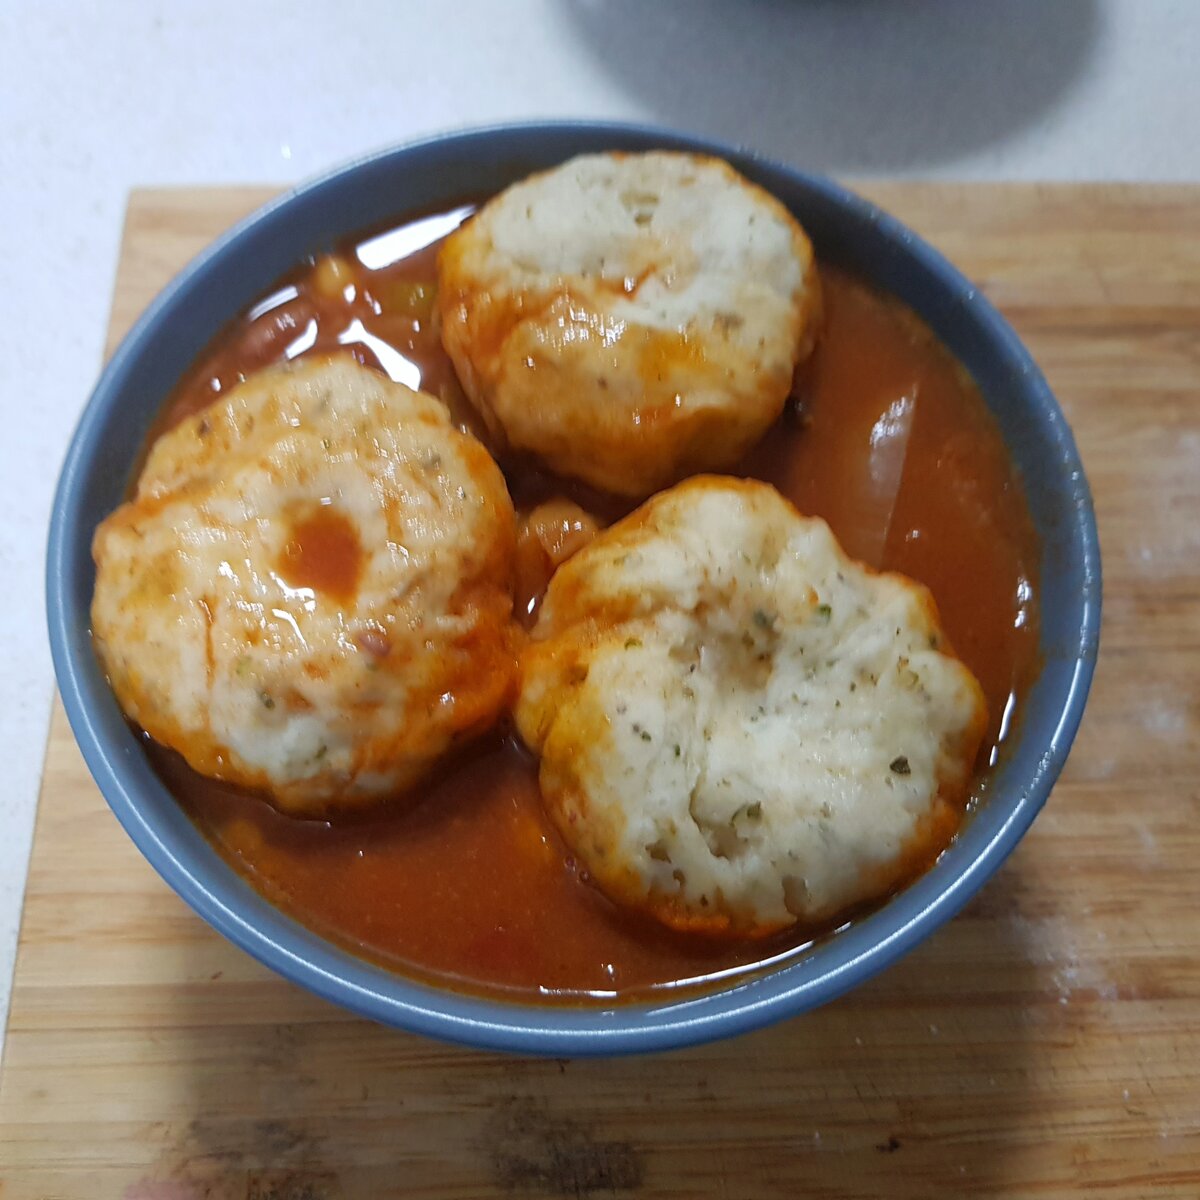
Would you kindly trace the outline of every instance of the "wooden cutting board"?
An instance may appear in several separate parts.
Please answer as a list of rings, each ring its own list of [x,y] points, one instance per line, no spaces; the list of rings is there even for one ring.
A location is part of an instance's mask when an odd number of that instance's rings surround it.
[[[624,1061],[534,1061],[458,1050],[362,1022],[270,975],[196,919],[143,862],[102,803],[56,707],[45,770],[0,1091],[0,1195],[5,1200],[364,1200],[388,1197],[813,1197],[857,1200],[991,1196],[1200,1197],[1200,188],[893,185],[865,189],[940,246],[986,289],[1033,347],[1075,428],[1097,497],[1106,573],[1104,647],[1089,711],[1065,776],[1027,840],[968,910],[889,972],[833,1005],[755,1035],[691,1051]],[[268,193],[241,189],[138,192],[131,200],[113,311],[114,340],[182,262]]]

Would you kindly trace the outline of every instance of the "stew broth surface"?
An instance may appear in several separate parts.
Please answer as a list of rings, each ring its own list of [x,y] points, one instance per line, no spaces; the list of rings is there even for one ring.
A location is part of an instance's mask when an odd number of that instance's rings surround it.
[[[798,953],[825,929],[798,928],[764,941],[722,941],[677,934],[611,904],[588,883],[541,809],[535,762],[505,729],[461,753],[414,796],[372,816],[328,822],[284,818],[262,800],[198,776],[177,755],[147,742],[156,768],[207,837],[263,894],[305,924],[368,958],[412,974],[449,980],[469,989],[578,1001],[716,981]],[[972,795],[980,796],[1036,666],[1038,544],[1021,489],[997,428],[971,380],[913,313],[838,269],[822,269],[826,319],[816,352],[800,370],[788,409],[755,450],[732,472],[771,481],[805,513],[825,518],[849,553],[874,566],[904,572],[931,587],[952,644],[984,686],[990,722]],[[489,441],[458,384],[432,321],[438,241],[471,211],[468,205],[341,245],[334,257],[307,264],[220,334],[169,399],[155,434],[210,403],[256,369],[287,359],[340,350],[410,386],[440,395],[459,422]],[[500,457],[518,510],[558,495],[573,499],[607,523],[635,506]],[[354,570],[334,530],[313,528],[296,539],[294,570],[314,574]],[[926,870],[947,843],[951,829],[910,863],[911,878]],[[532,620],[538,597],[519,596],[521,614]]]

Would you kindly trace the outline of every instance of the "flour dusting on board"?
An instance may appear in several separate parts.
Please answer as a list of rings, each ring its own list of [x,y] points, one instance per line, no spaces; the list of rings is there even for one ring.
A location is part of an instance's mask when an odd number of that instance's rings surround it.
[[[1075,924],[1063,919],[1050,918],[1035,921],[1015,914],[1008,921],[1026,948],[1029,961],[1037,966],[1049,969],[1049,979],[1059,1006],[1067,1006],[1081,993],[1106,1001],[1115,1001],[1120,997],[1117,984],[1104,968],[1106,935],[1102,929],[1092,929],[1086,943],[1080,940]]]

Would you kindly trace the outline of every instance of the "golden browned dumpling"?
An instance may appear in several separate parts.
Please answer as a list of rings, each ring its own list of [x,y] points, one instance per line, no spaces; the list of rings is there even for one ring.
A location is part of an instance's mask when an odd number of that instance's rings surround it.
[[[516,718],[521,736],[539,756],[544,803],[566,841],[607,895],[677,928],[760,936],[802,921],[820,922],[889,891],[945,843],[957,818],[985,726],[985,703],[977,680],[947,648],[929,592],[904,576],[877,573],[847,558],[822,520],[803,517],[768,484],[702,476],[658,495],[575,554],[553,577],[522,663]]]
[[[452,744],[489,726],[509,701],[514,669],[511,624],[515,518],[502,476],[482,445],[454,428],[440,402],[342,358],[264,371],[158,439],[132,499],[101,524],[93,541],[97,575],[92,611],[95,645],[122,708],[157,741],[178,751],[202,774],[268,792],[279,807],[297,814],[363,805],[413,785]]]
[[[508,188],[448,239],[439,259],[439,302],[443,342],[469,395],[495,436],[515,450],[533,453],[557,471],[619,494],[643,496],[691,471],[732,465],[782,412],[796,365],[810,351],[821,299],[810,242],[782,204],[715,158],[662,152],[583,156]]]

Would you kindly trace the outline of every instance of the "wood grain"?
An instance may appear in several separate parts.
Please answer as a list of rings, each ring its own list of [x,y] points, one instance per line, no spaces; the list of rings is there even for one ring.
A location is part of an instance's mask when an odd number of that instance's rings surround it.
[[[830,1007],[753,1036],[688,1052],[624,1061],[532,1061],[450,1048],[361,1022],[271,976],[196,920],[151,872],[116,825],[87,775],[61,711],[53,718],[0,1092],[0,1193],[5,1199],[235,1200],[500,1196],[939,1198],[979,1197],[1200,1198],[1200,553],[1200,188],[894,185],[864,189],[941,246],[1000,303],[1043,364],[1075,428],[1097,497],[1106,572],[1104,641],[1092,702],[1068,769],[1048,808],[1007,866],[965,913],[885,975]],[[136,193],[131,201],[113,311],[114,339],[184,260],[268,193],[241,189]]]

